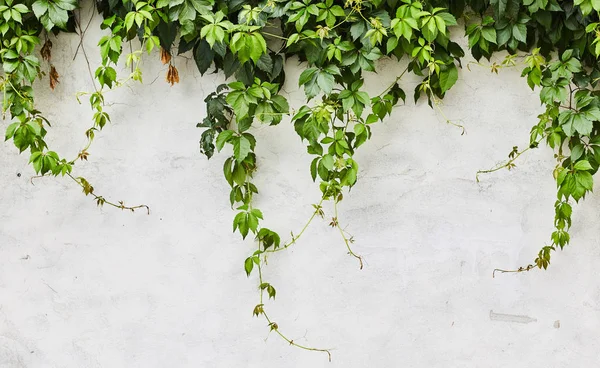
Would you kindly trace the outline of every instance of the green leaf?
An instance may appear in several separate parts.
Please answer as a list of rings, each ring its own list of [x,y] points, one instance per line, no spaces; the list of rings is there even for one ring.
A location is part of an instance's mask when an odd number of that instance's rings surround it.
[[[7,128],[5,134],[5,142],[13,137],[16,130],[19,127],[20,123],[11,123]]]
[[[32,5],[32,9],[36,17],[39,19],[47,12],[48,8],[48,1],[46,0],[37,0],[39,1],[35,1]]]
[[[244,136],[242,136],[235,139],[234,144],[234,155],[237,161],[240,162],[244,160],[248,155],[251,151],[251,144],[249,140]]]
[[[331,154],[328,154],[324,155],[321,161],[322,165],[328,170],[330,171],[332,170],[334,165],[334,161],[333,156],[329,155]]]
[[[263,219],[263,215],[261,211],[258,209],[255,208],[251,210],[251,214],[255,216],[256,218]]]
[[[245,183],[246,177],[246,172],[244,168],[241,164],[237,163],[234,167],[232,174],[232,177],[233,181],[239,185],[243,185]]]
[[[231,130],[226,130],[221,132],[218,136],[216,140],[216,146],[218,151],[220,151],[224,146],[226,142],[228,142],[233,135],[235,133]]]
[[[442,89],[442,93],[444,93],[452,87],[456,82],[458,78],[458,71],[455,65],[452,65],[450,68],[440,73],[440,82],[439,80],[441,91]]]
[[[574,166],[574,169],[578,170],[582,170],[586,171],[589,170],[593,170],[593,168],[590,163],[586,160],[583,160],[576,162]]]
[[[324,93],[327,94],[331,93],[332,90],[334,85],[334,79],[333,75],[330,74],[325,72],[319,72],[316,80],[317,84]]]
[[[579,171],[575,173],[575,178],[578,184],[586,190],[591,191],[593,188],[593,178],[591,174],[587,171]]]
[[[584,151],[584,147],[582,144],[578,144],[571,149],[571,153],[570,157],[572,161],[576,161],[583,155]]]
[[[247,221],[248,227],[252,232],[256,233],[256,231],[258,227],[258,218],[252,213],[248,213],[247,217]]]
[[[248,278],[252,271],[254,266],[254,261],[253,263],[252,257],[248,257],[244,262],[244,268]]]
[[[486,40],[489,42],[496,44],[496,39],[497,35],[496,34],[496,30],[492,27],[485,27],[481,29],[481,34],[484,38]]]
[[[301,73],[301,74],[299,78],[299,86],[301,86],[309,82],[313,77],[317,71],[319,69],[314,68],[310,68],[305,70]]]
[[[251,47],[250,58],[256,63],[257,63],[263,53],[266,53],[267,49],[266,42],[261,34],[257,33],[254,33],[251,38]]]
[[[584,135],[588,135],[592,132],[593,126],[593,121],[589,120],[581,113],[578,113],[573,115],[573,127],[579,134]]]
[[[509,0],[491,0],[490,3],[492,6],[494,10],[495,14],[497,14],[499,18],[503,18],[505,14]]]
[[[194,59],[196,63],[198,69],[202,76],[206,72],[213,62],[215,56],[215,52],[211,48],[209,44],[204,40],[200,40],[196,45],[193,50]]]
[[[501,46],[504,45],[511,39],[512,35],[512,27],[511,27],[507,25],[503,28],[497,30],[497,44]]]
[[[512,30],[512,34],[515,39],[519,41],[524,43],[526,42],[527,30],[526,25],[524,24],[519,23],[514,25]]]
[[[53,3],[48,3],[48,16],[52,23],[61,28],[66,29],[66,24],[68,20],[68,12]]]
[[[311,175],[313,182],[316,180],[317,172],[317,165],[319,161],[319,160],[318,156],[317,158],[313,159],[310,167]]]

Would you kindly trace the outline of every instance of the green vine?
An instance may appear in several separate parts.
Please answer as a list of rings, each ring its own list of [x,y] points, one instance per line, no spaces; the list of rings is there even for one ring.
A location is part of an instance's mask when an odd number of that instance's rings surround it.
[[[531,131],[528,148],[514,147],[505,163],[478,172],[476,176],[514,168],[517,158],[545,141],[555,152],[556,166],[553,172],[557,185],[554,227],[550,245],[543,246],[532,265],[498,272],[520,272],[549,266],[552,252],[569,244],[573,200],[577,202],[593,190],[593,177],[600,165],[600,95],[596,88],[600,73],[597,59],[600,54],[600,0],[455,0],[451,1],[433,0],[277,0],[257,1],[229,0],[96,0],[95,6],[104,19],[101,28],[107,31],[98,44],[101,61],[93,73],[82,41],[78,47],[86,59],[94,85],[94,92],[84,92],[94,113],[91,126],[85,133],[88,140],[75,159],[67,160],[48,148],[45,140],[50,123],[35,106],[33,82],[48,75],[51,90],[59,83],[59,72],[51,62],[52,38],[62,31],[79,33],[82,40],[89,26],[80,19],[78,0],[0,0],[0,54],[3,70],[0,83],[3,92],[2,113],[9,122],[5,136],[21,152],[27,151],[36,176],[68,176],[99,204],[127,210],[148,209],[147,205],[127,206],[98,195],[87,180],[72,173],[77,161],[87,161],[94,138],[111,121],[104,93],[132,82],[142,82],[142,55],[158,49],[161,62],[168,66],[166,80],[172,86],[180,81],[175,56],[190,52],[201,75],[213,68],[234,81],[221,85],[205,98],[206,115],[197,126],[203,129],[199,148],[208,158],[230,146],[232,154],[224,159],[223,172],[230,189],[229,203],[236,211],[232,227],[245,239],[252,234],[257,248],[245,261],[244,268],[249,277],[258,273],[259,304],[254,308],[254,315],[264,317],[269,327],[292,346],[326,353],[331,357],[329,350],[302,346],[285,336],[265,312],[264,291],[274,300],[276,288],[263,280],[263,268],[269,256],[296,244],[316,217],[324,218],[323,203],[334,202],[330,226],[339,233],[349,255],[357,259],[362,270],[363,258],[352,250],[354,239],[339,224],[338,204],[358,181],[359,163],[354,159],[356,151],[372,137],[371,125],[384,121],[406,94],[400,84],[407,71],[422,78],[412,93],[415,102],[423,97],[445,120],[465,132],[463,125],[446,118],[440,106],[445,94],[457,81],[465,51],[449,36],[458,30],[458,18],[464,26],[469,48],[478,65],[500,50],[510,53],[501,64],[492,63],[491,71],[517,66],[517,57],[525,63],[522,75],[532,89],[538,89],[544,110]],[[256,124],[276,125],[289,119],[311,158],[310,175],[320,188],[321,196],[305,226],[282,245],[279,233],[264,226],[263,214],[252,199],[259,192],[252,179],[259,166],[255,150],[258,143],[252,132]],[[377,71],[378,60],[391,57],[406,63],[406,69],[377,95],[369,95],[364,88],[365,74]],[[286,60],[294,55],[306,66],[297,83],[304,89],[306,105],[291,107],[282,92]],[[131,72],[119,80],[117,64],[123,60]],[[49,64],[43,72],[37,53]],[[124,52],[127,43],[131,52]]]

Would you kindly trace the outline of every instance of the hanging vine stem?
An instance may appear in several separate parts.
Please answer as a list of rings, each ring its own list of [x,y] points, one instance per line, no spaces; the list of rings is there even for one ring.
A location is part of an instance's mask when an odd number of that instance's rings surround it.
[[[79,103],[81,103],[80,97],[83,96],[90,95],[90,105],[96,112],[94,115],[94,121],[91,127],[86,130],[85,133],[87,140],[86,145],[78,153],[77,157],[69,162],[73,164],[78,160],[86,160],[89,155],[88,150],[91,146],[95,137],[95,131],[102,130],[105,124],[110,121],[110,117],[103,109],[108,106],[105,101],[105,91],[103,84],[100,89],[97,88],[95,83],[96,81],[92,74],[90,68],[90,74],[95,92],[80,92],[76,94],[76,98]],[[114,87],[109,86],[108,91],[113,91],[117,88],[125,86],[131,80],[138,80],[133,71],[128,77],[122,80],[116,80]],[[140,55],[131,67],[138,71],[142,61],[142,57],[145,41],[142,41],[139,50],[130,53],[130,55],[139,53]],[[89,67],[89,60],[82,43],[82,49],[85,60]],[[141,82],[141,77],[139,81]]]
[[[330,225],[337,228],[348,250],[348,253],[359,261],[360,269],[363,270],[363,261],[362,256],[358,255],[354,253],[350,245],[352,241],[349,239],[347,237],[339,222],[338,213],[338,208],[337,206],[339,201],[336,199],[334,202],[334,217]]]
[[[392,83],[384,90],[383,90],[379,95],[375,96],[381,98],[382,97],[396,85],[402,78],[409,69],[410,62],[402,72],[401,74],[396,77],[393,83]]]
[[[146,209],[148,216],[150,213],[150,207],[144,204],[135,206],[126,206],[122,200],[117,203],[110,201],[105,198],[94,193],[94,189],[91,185],[85,178],[81,177],[75,177],[70,173],[65,174],[82,187],[84,193],[87,197],[88,194],[93,196],[95,201],[98,206],[102,206],[106,204],[113,207],[123,210],[129,210],[134,213],[136,209],[140,209],[142,208]]]
[[[447,124],[457,127],[461,130],[461,136],[466,133],[465,127],[460,124],[455,122],[448,118],[440,106],[442,106],[442,102],[433,92],[431,85],[431,80],[433,72],[440,68],[435,59],[429,62],[427,67],[429,72],[428,77],[421,84],[420,89],[426,93],[429,98],[429,102],[433,102],[432,106],[442,117]]]
[[[122,200],[117,203],[108,200],[104,197],[100,195],[94,194],[94,188],[85,178],[81,177],[77,177],[73,176],[69,171],[64,175],[66,175],[75,182],[82,188],[85,195],[92,195],[98,206],[101,206],[105,204],[123,210],[129,210],[133,212],[137,209],[143,208],[147,210],[147,214],[150,215],[150,210],[149,206],[143,204],[135,206],[126,206]],[[52,176],[49,174],[45,174],[43,175],[38,175],[30,177],[30,183],[35,186],[34,179],[39,179]]]
[[[433,101],[435,108],[445,121],[446,123],[456,127],[460,129],[461,131],[461,136],[465,134],[466,130],[464,126],[458,123],[456,123],[450,119],[446,116],[443,110],[440,106],[442,105],[442,101],[437,98],[437,97],[433,96]]]
[[[90,77],[92,81],[93,87],[96,92],[98,92],[98,89],[96,85],[96,80],[92,71],[90,62],[85,48],[84,41],[84,37],[94,17],[95,13],[95,8],[92,8],[91,15],[89,20],[85,28],[81,28],[81,10],[78,11],[78,16],[74,17],[75,24],[79,30],[78,34],[80,38],[78,45],[76,49],[72,60],[74,61],[78,54],[80,47],[85,58],[86,63],[88,72]]]
[[[317,204],[313,204],[314,211],[299,233],[297,235],[291,234],[292,239],[280,247],[272,249],[268,249],[263,252],[267,253],[275,253],[286,249],[295,244],[297,241],[307,229],[317,215],[323,218],[324,214],[322,209],[322,205],[325,200],[324,196]]]
[[[534,148],[537,148],[540,142],[547,137],[547,135],[543,135],[537,139],[535,142],[531,144],[526,148],[522,150],[518,151],[518,146],[514,146],[512,151],[509,154],[509,160],[494,167],[490,169],[477,171],[476,176],[476,180],[479,184],[480,181],[479,176],[481,174],[487,174],[495,172],[500,170],[506,168],[510,170],[516,166],[514,162],[523,154]]]
[[[493,270],[492,277],[495,278],[495,273],[498,272],[503,274],[506,273],[518,273],[525,272],[529,271],[533,269],[535,269],[539,268],[532,264],[530,264],[525,267],[519,267],[519,268],[515,270],[511,270],[499,269],[497,268]]]
[[[329,362],[331,362],[331,354],[330,349],[315,348],[303,345],[297,343],[292,339],[289,338],[280,331],[278,324],[272,321],[266,312],[264,308],[264,301],[263,296],[264,290],[263,285],[265,285],[263,278],[262,271],[262,266],[260,260],[257,265],[258,269],[259,279],[259,287],[260,303],[255,307],[254,311],[254,315],[262,314],[267,322],[270,329],[270,331],[275,331],[278,335],[292,346],[308,351],[323,352],[327,354]],[[259,245],[259,253],[260,251],[260,243]]]
[[[499,70],[505,68],[516,67],[516,58],[524,59],[531,55],[526,55],[508,54],[503,60],[500,64],[494,62],[490,65],[485,64],[480,62],[471,61],[467,63],[467,70],[472,71],[470,67],[472,65],[474,65],[485,68],[489,68],[490,72],[498,74]]]

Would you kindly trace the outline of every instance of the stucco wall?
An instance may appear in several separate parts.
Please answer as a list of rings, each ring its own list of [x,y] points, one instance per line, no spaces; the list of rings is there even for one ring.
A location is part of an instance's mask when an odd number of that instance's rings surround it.
[[[164,81],[165,69],[154,54],[144,62],[145,82],[110,94],[112,121],[92,144],[90,161],[77,166],[77,172],[91,181],[98,193],[132,204],[145,203],[152,208],[151,216],[98,207],[67,179],[42,178],[30,183],[32,170],[10,142],[0,147],[0,367],[21,367],[264,367],[596,367],[600,358],[600,282],[594,271],[600,258],[598,209],[600,200],[592,196],[575,208],[571,247],[555,255],[549,271],[491,277],[495,267],[514,267],[529,263],[548,240],[552,228],[554,191],[552,153],[546,146],[522,156],[516,170],[496,172],[475,182],[475,172],[504,159],[514,144],[524,146],[539,109],[538,97],[519,76],[520,68],[502,70],[498,76],[476,66],[461,70],[459,80],[444,101],[444,113],[466,126],[465,136],[422,101],[397,108],[386,122],[373,127],[374,137],[356,154],[361,167],[358,184],[341,204],[340,222],[356,237],[355,250],[367,260],[362,272],[327,221],[316,221],[296,247],[271,257],[265,274],[278,290],[277,300],[268,307],[273,318],[295,342],[334,349],[332,364],[323,355],[292,348],[269,331],[264,320],[251,317],[257,299],[255,278],[247,279],[241,265],[254,246],[231,233],[232,212],[228,203],[228,186],[222,175],[223,154],[208,161],[197,149],[201,130],[194,126],[204,115],[203,97],[222,81],[221,75],[200,76],[190,56],[176,58],[182,82],[170,88]],[[300,229],[320,195],[309,174],[310,159],[288,120],[276,127],[256,127],[260,168],[256,177],[258,206],[264,211],[267,226],[286,234]],[[52,54],[62,81],[53,93],[45,86],[38,88],[39,105],[54,124],[48,136],[52,148],[69,157],[77,154],[92,119],[89,105],[76,103],[75,93],[93,89],[81,54],[72,62],[79,38],[75,35],[59,35]],[[369,91],[378,92],[403,68],[395,61],[382,61],[379,74],[368,74]],[[288,59],[286,92],[296,108],[303,103],[303,93],[295,83],[303,65]],[[95,46],[101,34],[96,19],[84,40],[93,68],[100,62]],[[401,82],[409,96],[417,80],[409,76]]]

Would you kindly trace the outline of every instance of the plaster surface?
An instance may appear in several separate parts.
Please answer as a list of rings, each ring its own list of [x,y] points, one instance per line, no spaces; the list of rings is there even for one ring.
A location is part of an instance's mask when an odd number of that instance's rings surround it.
[[[254,246],[230,231],[233,213],[228,204],[228,186],[221,173],[226,152],[208,160],[198,152],[201,130],[194,126],[205,116],[203,98],[224,80],[220,74],[199,75],[190,54],[175,58],[182,82],[170,88],[164,80],[166,70],[156,54],[144,57],[144,83],[109,93],[111,122],[96,138],[89,161],[77,165],[75,174],[85,176],[101,195],[130,204],[149,204],[151,215],[100,208],[67,178],[30,179],[34,172],[10,142],[0,146],[0,368],[299,367],[597,367],[600,359],[600,283],[596,269],[600,256],[599,198],[593,195],[575,207],[571,246],[555,254],[549,271],[491,276],[495,267],[511,268],[530,263],[552,233],[554,191],[552,150],[543,146],[522,156],[515,170],[495,172],[475,182],[475,173],[503,160],[514,145],[525,146],[540,109],[537,93],[529,90],[518,69],[502,69],[497,76],[479,65],[461,69],[458,82],[442,103],[445,115],[465,126],[465,136],[422,101],[398,107],[385,123],[373,126],[373,138],[356,154],[360,167],[359,181],[340,206],[340,221],[355,238],[354,250],[366,259],[364,270],[347,254],[338,233],[327,226],[328,221],[315,221],[297,245],[270,258],[265,277],[277,288],[277,300],[268,304],[270,314],[284,332],[299,343],[334,349],[331,364],[324,354],[294,349],[269,331],[264,320],[251,317],[257,301],[257,279],[244,275],[243,262]],[[274,127],[255,125],[260,166],[255,181],[260,191],[256,205],[264,211],[265,225],[284,234],[301,229],[319,196],[318,186],[311,182],[308,156],[288,119]],[[87,103],[77,104],[75,93],[93,89],[81,50],[73,62],[79,36],[61,34],[54,42],[53,59],[61,79],[55,92],[41,85],[36,100],[53,124],[47,137],[51,148],[71,158],[83,144],[92,113]],[[368,74],[368,91],[378,94],[402,69],[401,62],[382,60],[377,74]],[[288,59],[285,92],[296,109],[304,103],[303,92],[295,82],[304,65]],[[93,68],[100,63],[95,45],[101,36],[96,17],[84,41]],[[400,82],[409,96],[418,80],[409,76]]]

